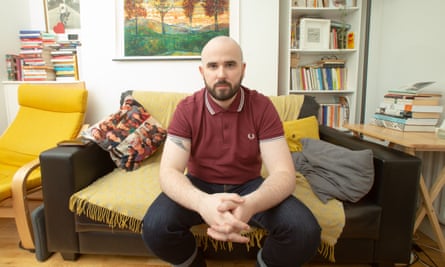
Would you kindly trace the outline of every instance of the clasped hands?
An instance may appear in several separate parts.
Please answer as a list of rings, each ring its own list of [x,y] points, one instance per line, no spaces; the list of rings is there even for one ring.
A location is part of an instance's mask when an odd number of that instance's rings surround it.
[[[229,241],[241,243],[245,243],[249,242],[249,238],[241,235],[241,232],[251,229],[247,223],[253,214],[246,203],[246,199],[234,193],[218,193],[216,194],[209,194],[201,203],[199,210],[200,215],[209,226],[207,230],[207,234],[214,239],[222,241]]]

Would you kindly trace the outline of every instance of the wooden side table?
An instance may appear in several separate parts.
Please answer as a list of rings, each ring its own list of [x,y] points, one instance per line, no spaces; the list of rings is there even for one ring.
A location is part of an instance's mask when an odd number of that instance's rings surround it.
[[[355,136],[366,136],[389,142],[387,146],[392,147],[398,144],[407,153],[414,155],[416,151],[424,151],[445,152],[445,139],[438,138],[435,133],[427,132],[404,132],[390,129],[368,124],[348,124],[343,127],[352,131]],[[445,184],[445,166],[443,166],[430,191],[427,189],[423,175],[421,173],[420,182],[420,189],[422,205],[417,213],[414,228],[414,232],[416,231],[426,214],[427,215],[438,241],[439,246],[442,253],[445,253],[445,239],[443,234],[434,208],[433,207],[433,203],[444,186]]]

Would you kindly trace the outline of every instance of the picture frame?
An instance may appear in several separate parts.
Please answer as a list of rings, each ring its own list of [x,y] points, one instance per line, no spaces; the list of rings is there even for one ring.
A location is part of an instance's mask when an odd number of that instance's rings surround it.
[[[206,42],[217,35],[227,35],[238,41],[239,27],[239,0],[228,0],[218,1],[222,3],[221,10],[216,16],[206,15],[205,4],[215,1],[175,1],[171,0],[157,1],[159,5],[164,5],[164,14],[153,5],[154,1],[145,1],[141,4],[136,4],[131,0],[116,0],[116,54],[113,60],[118,61],[145,60],[193,60],[200,59],[200,52]],[[182,5],[187,2],[193,3],[193,8],[187,11]],[[188,16],[185,14],[193,14]]]
[[[43,0],[44,6],[46,32],[50,33],[63,34],[80,34],[80,0]]]
[[[329,49],[330,37],[330,21],[331,20],[327,19],[302,18],[300,21],[300,49],[305,50],[324,50]]]

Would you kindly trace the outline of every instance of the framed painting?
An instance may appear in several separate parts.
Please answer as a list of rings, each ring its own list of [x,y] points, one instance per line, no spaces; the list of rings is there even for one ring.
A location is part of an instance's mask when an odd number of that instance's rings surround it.
[[[199,59],[201,50],[207,41],[215,36],[222,35],[230,36],[238,40],[238,14],[239,0],[116,0],[117,33],[116,50],[117,51],[115,60],[135,60],[188,59]]]
[[[65,33],[79,33],[80,29],[80,0],[43,0],[44,2],[45,19],[46,25],[46,31],[50,33],[64,34]]]

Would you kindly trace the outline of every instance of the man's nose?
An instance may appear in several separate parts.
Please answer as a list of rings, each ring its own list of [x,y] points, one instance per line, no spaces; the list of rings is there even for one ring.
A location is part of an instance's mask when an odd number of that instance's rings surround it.
[[[226,76],[226,71],[224,67],[225,66],[220,66],[217,71],[217,77],[220,78],[225,78]]]

